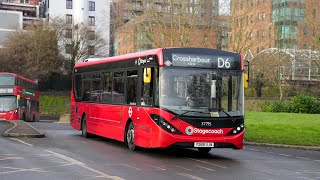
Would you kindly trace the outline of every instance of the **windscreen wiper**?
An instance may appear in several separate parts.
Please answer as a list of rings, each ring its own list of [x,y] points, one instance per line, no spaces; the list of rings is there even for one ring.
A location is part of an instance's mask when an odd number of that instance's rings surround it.
[[[210,112],[193,111],[188,111],[184,112],[180,114],[175,115],[173,118],[170,119],[173,120],[179,117],[180,117],[185,114],[192,112],[201,113],[207,114]]]

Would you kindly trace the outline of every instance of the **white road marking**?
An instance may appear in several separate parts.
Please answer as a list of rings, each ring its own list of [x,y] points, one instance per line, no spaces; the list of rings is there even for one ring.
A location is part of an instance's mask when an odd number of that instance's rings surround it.
[[[320,160],[315,160],[313,161],[320,162]]]
[[[192,170],[184,167],[178,166],[174,166],[188,171],[192,171]]]
[[[260,150],[252,149],[246,149],[248,150],[258,152],[260,152]]]
[[[318,171],[304,170],[306,171],[302,171],[302,172],[312,174],[320,174],[320,172]]]
[[[212,172],[216,171],[216,170],[209,168],[198,165],[194,165],[200,168],[205,169],[210,171],[214,171]]]
[[[160,168],[162,167],[154,166],[150,165],[150,166],[159,170],[165,171],[167,169]]]
[[[291,155],[285,154],[278,154],[281,156],[291,157]]]
[[[143,169],[137,168],[136,167],[126,164],[119,164],[123,166],[124,166],[138,170],[142,170]]]
[[[12,160],[25,159],[22,157],[0,157],[0,161],[3,160]]]
[[[191,179],[198,180],[206,180],[200,177],[185,173],[175,173],[178,175],[186,177]]]
[[[220,165],[215,164],[200,160],[191,158],[187,158],[192,160],[195,161],[200,162],[206,164],[207,164],[221,168],[227,168],[227,167]]]
[[[74,164],[81,166],[83,168],[98,174],[100,175],[95,177],[100,177],[107,178],[115,180],[125,180],[117,176],[112,176],[99,171],[89,167],[85,164],[72,158],[66,156],[49,150],[45,150],[45,151],[50,153],[54,155],[59,158]]]
[[[296,157],[296,158],[305,160],[309,160],[309,158],[300,157]]]
[[[11,139],[19,142],[26,145],[33,147],[33,145],[25,142],[21,140],[14,138],[9,138]]]
[[[6,174],[20,172],[30,171],[35,172],[49,172],[47,171],[41,170],[41,168],[36,168],[26,169],[18,168],[8,167],[4,167],[2,168],[13,169],[17,169],[13,171],[1,172],[0,171],[0,175],[2,174]]]

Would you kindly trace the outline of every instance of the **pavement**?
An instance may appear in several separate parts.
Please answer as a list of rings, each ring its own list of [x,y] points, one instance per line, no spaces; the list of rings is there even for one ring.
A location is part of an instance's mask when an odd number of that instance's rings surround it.
[[[40,131],[31,125],[24,121],[20,120],[14,120],[12,121],[0,121],[0,132],[3,136],[8,137],[20,137],[39,138],[44,137],[44,133]]]

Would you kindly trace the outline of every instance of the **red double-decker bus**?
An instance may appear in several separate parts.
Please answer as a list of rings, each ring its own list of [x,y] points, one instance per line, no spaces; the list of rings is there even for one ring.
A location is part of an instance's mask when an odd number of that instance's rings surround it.
[[[16,74],[4,72],[0,72],[0,119],[7,120],[16,120],[21,119],[27,121],[37,121],[39,112],[39,99],[38,84],[31,80],[20,76]]]
[[[71,126],[77,130],[81,130],[84,137],[93,134],[125,142],[131,151],[138,147],[148,148],[165,148],[171,146],[177,146],[198,148],[202,152],[207,153],[213,148],[230,148],[239,149],[243,148],[244,126],[244,63],[239,54],[214,49],[196,48],[162,48],[102,59],[89,60],[75,65],[73,79],[73,89],[71,95]]]

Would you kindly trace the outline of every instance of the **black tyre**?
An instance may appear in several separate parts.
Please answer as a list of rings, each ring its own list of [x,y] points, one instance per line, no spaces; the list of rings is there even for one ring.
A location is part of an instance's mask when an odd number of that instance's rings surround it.
[[[204,153],[209,153],[212,148],[210,147],[199,147],[198,150],[199,152]]]
[[[88,138],[90,137],[90,133],[87,132],[87,127],[86,116],[84,116],[81,124],[82,135],[83,137]]]
[[[135,123],[131,122],[130,123],[128,126],[126,133],[125,140],[126,144],[129,149],[129,150],[134,151],[137,149],[134,143],[134,124]]]

